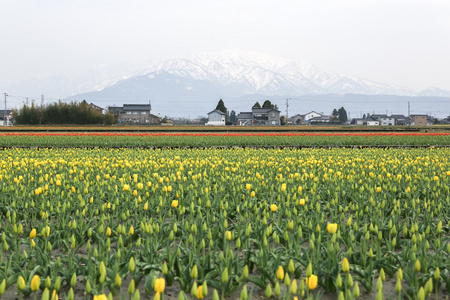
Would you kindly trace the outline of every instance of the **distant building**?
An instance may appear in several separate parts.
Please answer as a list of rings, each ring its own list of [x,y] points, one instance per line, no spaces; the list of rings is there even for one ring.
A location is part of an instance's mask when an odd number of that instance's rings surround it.
[[[367,126],[378,126],[380,125],[380,121],[378,119],[371,116],[370,116],[366,118],[366,122]]]
[[[365,121],[363,118],[353,118],[350,123],[350,125],[364,125]]]
[[[406,125],[408,120],[409,119],[405,116],[401,114],[392,114],[391,117],[393,117],[395,120],[395,124],[398,125]]]
[[[280,118],[280,111],[276,109],[272,108],[252,108],[252,112],[243,112],[239,113],[237,117],[238,125],[244,126],[247,125],[281,125]]]
[[[92,103],[90,103],[89,106],[91,109],[99,112],[102,113],[104,109],[103,108],[96,105]]]
[[[323,114],[313,111],[310,112],[303,115],[304,122],[309,122],[312,118],[321,117]]]
[[[159,117],[151,114],[151,104],[124,104],[123,107],[109,107],[108,110],[111,114],[115,115],[118,120],[118,124],[148,124],[146,125],[155,124],[159,124],[161,121]]]
[[[428,125],[427,122],[427,115],[423,114],[424,115],[418,114],[414,115],[411,115],[410,118],[410,125],[413,126],[424,126]]]
[[[6,110],[6,123],[5,120],[5,110],[0,110],[0,126],[12,126],[14,121],[12,115],[12,111],[10,110]]]
[[[216,109],[208,113],[208,122],[204,124],[207,126],[222,126],[226,125],[225,123],[225,119],[226,115],[225,113],[221,111]]]
[[[291,117],[290,117],[292,125],[298,125],[303,124],[305,119],[304,120],[304,115],[298,114],[295,115]]]
[[[321,116],[314,117],[310,119],[309,118],[309,123],[312,124],[319,124],[330,123],[330,116],[321,115]]]

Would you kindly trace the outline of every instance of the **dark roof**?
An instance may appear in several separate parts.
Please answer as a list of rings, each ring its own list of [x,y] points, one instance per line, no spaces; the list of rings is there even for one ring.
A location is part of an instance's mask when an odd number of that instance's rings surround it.
[[[208,115],[214,112],[216,112],[222,115],[225,115],[225,113],[219,110],[216,109],[212,111],[206,114],[208,114]]]
[[[314,117],[310,119],[311,121],[318,120],[328,120],[331,118],[328,116],[322,116],[318,117]]]
[[[392,114],[391,117],[398,119],[406,119],[407,117],[402,114]]]
[[[238,114],[237,118],[240,119],[251,119],[252,117],[252,112],[242,112]]]
[[[108,111],[112,113],[116,112],[121,113],[124,111],[123,108],[124,107],[108,107]]]
[[[379,120],[373,117],[374,116],[370,116],[366,118],[366,121],[379,121]]]
[[[5,110],[0,110],[0,114],[3,115],[5,114]],[[7,109],[6,112],[6,114],[10,114],[11,112],[12,111]]]
[[[385,114],[374,114],[370,117],[377,118],[391,118],[389,117]]]
[[[272,108],[252,108],[252,112],[255,113],[255,112],[259,113],[263,113],[271,111],[275,111],[280,112],[279,110]]]
[[[151,108],[149,104],[124,104],[123,106],[123,110],[126,111],[150,111]]]

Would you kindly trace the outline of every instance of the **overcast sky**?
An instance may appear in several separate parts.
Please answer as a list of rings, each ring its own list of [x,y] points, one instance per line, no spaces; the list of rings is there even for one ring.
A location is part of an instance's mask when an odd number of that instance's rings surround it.
[[[82,0],[72,1],[50,0],[0,0],[0,87],[31,78],[44,78],[56,75],[76,77],[98,67],[119,63],[134,63],[173,57],[184,57],[205,52],[215,52],[225,49],[240,49],[266,53],[293,60],[303,60],[308,61],[327,71],[357,76],[381,82],[405,86],[418,90],[433,86],[450,91],[450,1],[382,0],[371,1],[353,0],[323,1],[319,0],[299,1],[232,0],[222,1],[204,0],[150,1]]]

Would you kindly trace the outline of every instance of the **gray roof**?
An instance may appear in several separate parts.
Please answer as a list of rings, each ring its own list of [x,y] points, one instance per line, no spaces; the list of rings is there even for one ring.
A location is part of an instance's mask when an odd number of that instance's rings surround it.
[[[123,110],[126,111],[150,111],[151,108],[149,104],[124,104],[123,106]]]
[[[280,112],[279,110],[272,108],[252,108],[252,112],[255,113],[255,112],[258,113],[265,113],[271,111],[275,111]]]
[[[391,117],[398,119],[406,119],[407,117],[401,114],[392,114]]]
[[[238,114],[237,118],[240,119],[252,119],[252,112],[242,112]]]
[[[219,110],[216,109],[212,111],[206,114],[208,114],[208,115],[215,112],[221,114],[221,115],[225,115],[225,113]]]

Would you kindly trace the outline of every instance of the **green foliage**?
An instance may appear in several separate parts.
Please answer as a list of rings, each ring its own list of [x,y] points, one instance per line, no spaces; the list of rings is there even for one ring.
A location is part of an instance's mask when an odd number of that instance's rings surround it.
[[[218,110],[224,113],[227,113],[227,108],[226,108],[222,99],[220,99],[216,107],[216,110]]]
[[[117,122],[116,117],[109,113],[104,115],[100,112],[91,108],[85,100],[80,103],[76,102],[67,103],[59,101],[60,102],[47,104],[45,107],[39,106],[35,106],[33,102],[30,106],[25,105],[18,110],[13,110],[13,116],[17,124],[35,125],[40,124],[103,124],[110,125]]]
[[[254,108],[261,108],[261,104],[260,106],[259,102],[257,102],[252,106],[252,110]]]

